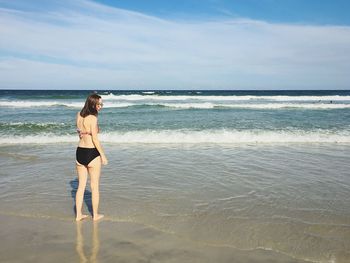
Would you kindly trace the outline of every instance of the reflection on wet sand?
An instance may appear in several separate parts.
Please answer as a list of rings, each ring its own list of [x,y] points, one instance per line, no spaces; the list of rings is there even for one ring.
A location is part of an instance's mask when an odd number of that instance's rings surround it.
[[[92,233],[92,241],[91,252],[89,260],[88,259],[85,252],[84,247],[84,239],[83,230],[82,230],[84,222],[80,221],[76,223],[77,234],[76,237],[76,251],[79,257],[81,263],[84,262],[88,262],[97,263],[98,261],[98,254],[100,246],[99,236],[98,231],[98,226],[99,222],[93,222]]]
[[[0,227],[0,248],[1,262],[50,262],[54,263],[69,262],[126,262],[130,263],[143,262],[173,262],[190,263],[194,262],[209,263],[215,262],[222,263],[240,262],[245,263],[255,262],[260,263],[269,263],[273,262],[286,263],[306,263],[306,261],[296,259],[276,252],[259,249],[250,251],[245,251],[226,246],[219,246],[198,242],[160,231],[151,227],[136,223],[105,220],[99,226],[99,222],[86,221],[74,223],[71,217],[64,219],[17,215],[4,215],[0,213],[0,220],[5,227]],[[344,256],[339,262],[339,263],[348,262]]]

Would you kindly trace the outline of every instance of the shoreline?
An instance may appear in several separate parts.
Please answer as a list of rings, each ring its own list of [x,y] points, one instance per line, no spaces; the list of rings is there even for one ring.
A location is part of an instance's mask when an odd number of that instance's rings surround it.
[[[246,262],[266,263],[270,262],[291,263],[305,262],[271,250],[261,249],[256,249],[248,251],[190,241],[137,223],[127,222],[113,222],[107,219],[95,222],[90,219],[79,222],[54,218],[20,216],[0,214],[0,219],[6,227],[0,227],[0,233],[2,237],[0,243],[2,259],[6,262],[43,262],[47,261],[54,262],[68,262],[85,261],[89,256],[91,262],[113,262],[117,261],[130,262]]]
[[[105,251],[98,254],[102,262],[257,262],[306,262],[300,259],[308,259],[312,262],[348,262],[348,238],[349,234],[348,193],[349,188],[347,155],[349,151],[347,145],[299,146],[272,146],[228,147],[209,145],[175,147],[171,145],[141,145],[135,146],[105,144],[111,165],[103,168],[101,182],[101,212],[107,217],[98,223],[100,246]],[[6,262],[24,262],[26,253],[30,255],[30,262],[44,261],[54,255],[69,252],[66,262],[77,262],[79,256],[75,250],[78,230],[74,218],[74,195],[77,183],[74,161],[74,145],[63,144],[48,148],[44,145],[1,146],[0,152],[2,168],[0,218],[4,222],[0,228],[2,251],[7,255]],[[90,219],[82,222],[81,240],[86,245],[91,243],[93,223]],[[84,209],[91,211],[91,193],[88,186],[85,193]],[[58,253],[54,250],[58,241]],[[18,245],[19,253],[13,252]],[[133,248],[122,246],[127,243]],[[160,254],[168,256],[157,258]],[[120,259],[119,254],[126,256]]]

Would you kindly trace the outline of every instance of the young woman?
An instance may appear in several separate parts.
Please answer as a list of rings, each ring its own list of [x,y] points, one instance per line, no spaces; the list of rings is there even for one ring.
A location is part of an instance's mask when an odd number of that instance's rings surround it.
[[[88,215],[82,214],[82,208],[84,193],[87,181],[87,174],[90,174],[90,180],[92,196],[93,220],[98,220],[102,218],[103,214],[98,214],[99,198],[99,183],[101,167],[101,164],[106,165],[108,161],[104,153],[97,134],[99,132],[97,116],[103,105],[101,97],[97,94],[93,94],[88,97],[82,110],[77,115],[76,124],[80,140],[76,152],[76,167],[79,181],[79,185],[76,194],[76,221],[79,221],[88,217]]]

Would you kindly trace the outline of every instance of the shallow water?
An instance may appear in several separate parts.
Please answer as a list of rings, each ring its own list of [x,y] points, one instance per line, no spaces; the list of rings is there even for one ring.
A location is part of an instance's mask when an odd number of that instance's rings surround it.
[[[325,144],[260,144],[230,145],[206,144],[105,144],[105,148],[110,164],[104,168],[101,180],[101,210],[110,222],[134,222],[168,233],[189,241],[200,242],[214,246],[225,246],[247,250],[261,248],[282,253],[296,259],[309,260],[315,262],[350,262],[350,165],[348,159],[350,149],[348,144]],[[1,213],[67,220],[74,217],[74,199],[77,182],[74,165],[75,145],[66,143],[61,145],[14,145],[0,147],[0,183]],[[87,188],[85,209],[91,210],[91,192]]]
[[[74,223],[70,220],[51,218],[43,218],[32,216],[0,215],[1,223],[6,224],[6,228],[0,228],[0,234],[2,238],[0,242],[0,253],[4,262],[87,262],[95,263],[100,262],[123,262],[134,263],[159,262],[164,263],[189,262],[207,263],[216,262],[229,263],[233,262],[266,263],[276,262],[283,263],[305,263],[305,261],[300,261],[276,252],[259,249],[247,251],[224,246],[213,246],[199,242],[190,241],[172,234],[168,234],[150,227],[139,224],[127,222],[118,222],[106,219],[95,223],[90,220]]]

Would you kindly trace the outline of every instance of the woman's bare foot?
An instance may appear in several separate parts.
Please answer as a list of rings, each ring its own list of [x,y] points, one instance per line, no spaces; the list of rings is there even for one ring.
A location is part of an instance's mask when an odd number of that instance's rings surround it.
[[[93,220],[96,221],[101,219],[105,216],[102,214],[98,214],[93,216]]]
[[[80,221],[85,219],[88,218],[88,215],[80,215],[82,216],[77,216],[76,219],[76,221]]]

